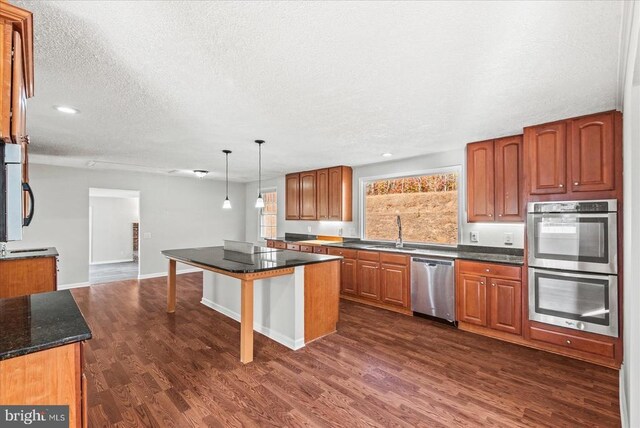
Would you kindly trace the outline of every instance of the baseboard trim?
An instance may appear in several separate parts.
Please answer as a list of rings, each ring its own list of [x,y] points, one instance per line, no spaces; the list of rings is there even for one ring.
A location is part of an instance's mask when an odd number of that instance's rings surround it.
[[[630,428],[630,423],[628,409],[628,404],[626,395],[625,380],[626,372],[625,366],[624,362],[621,366],[619,374],[619,389],[620,411],[620,416],[621,424],[622,428]]]
[[[138,275],[138,279],[150,279],[154,278],[165,277],[167,276],[167,272],[157,272],[159,273],[144,274]],[[202,269],[196,268],[190,268],[186,269],[183,269],[175,271],[177,275],[190,273],[202,272]]]
[[[132,262],[134,261],[133,258],[128,258],[130,259],[124,259],[105,261],[95,262],[91,262],[90,265],[99,265],[108,264],[119,263]]]
[[[89,282],[83,282],[81,283],[76,283],[68,284],[58,285],[57,289],[60,290],[70,289],[77,288],[87,287],[91,285]]]
[[[290,349],[295,350],[301,349],[305,346],[304,339],[293,340],[286,336],[265,326],[259,324],[254,321],[254,330],[285,346]],[[240,314],[218,304],[206,298],[202,298],[200,303],[240,323]]]

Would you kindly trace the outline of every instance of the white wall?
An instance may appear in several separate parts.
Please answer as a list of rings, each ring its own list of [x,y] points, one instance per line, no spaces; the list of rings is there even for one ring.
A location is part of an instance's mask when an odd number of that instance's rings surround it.
[[[140,190],[140,274],[147,275],[166,272],[167,264],[160,251],[165,249],[204,246],[221,245],[224,239],[243,239],[245,235],[245,188],[243,184],[230,183],[229,195],[234,205],[233,210],[225,210],[221,208],[225,193],[224,182],[146,173],[72,168],[32,164],[30,168],[30,180],[35,196],[35,214],[32,224],[24,230],[24,241],[9,243],[11,249],[53,246],[58,248],[60,258],[58,282],[62,285],[86,283],[88,279],[89,251],[89,187]],[[151,238],[144,238],[145,233],[151,234]]]
[[[624,347],[624,361],[620,376],[622,423],[624,427],[640,427],[640,312],[637,307],[640,300],[640,225],[638,221],[640,217],[640,46],[639,42],[640,26],[640,4],[634,3],[625,4],[626,17],[629,21],[629,34],[628,49],[622,63],[626,67],[624,83],[623,101],[624,122],[623,126],[624,150],[623,154],[624,164],[624,275],[623,279],[624,311],[623,327]]]
[[[514,242],[511,248],[524,248],[524,224],[466,223],[466,203],[464,163],[466,158],[465,151],[461,149],[401,160],[355,167],[353,169],[353,222],[288,221],[284,220],[285,200],[285,176],[263,181],[263,189],[277,188],[278,194],[278,235],[283,237],[285,232],[294,233],[307,233],[317,235],[338,235],[341,228],[344,236],[360,237],[360,178],[393,174],[403,174],[453,166],[462,166],[461,186],[460,191],[462,196],[460,209],[462,213],[461,232],[461,244],[491,246],[499,247],[504,246],[504,233],[509,232],[513,233]],[[256,241],[258,234],[258,210],[253,208],[257,194],[257,183],[247,183],[247,207],[246,240]],[[478,243],[470,243],[470,231],[479,231],[480,239]]]
[[[139,221],[139,198],[105,197],[90,197],[91,229],[91,258],[90,262],[94,264],[120,262],[133,260],[133,241],[132,224]]]

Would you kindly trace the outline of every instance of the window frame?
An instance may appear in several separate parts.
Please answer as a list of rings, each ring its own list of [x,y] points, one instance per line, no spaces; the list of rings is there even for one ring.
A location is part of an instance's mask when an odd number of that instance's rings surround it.
[[[268,188],[262,188],[262,194],[269,193],[276,193],[276,211],[275,215],[276,221],[276,236],[278,229],[278,213],[279,209],[278,190],[276,187],[272,187]],[[262,224],[263,212],[264,208],[260,208],[258,214],[258,242],[266,242],[267,239],[274,239],[276,238],[266,238],[261,235],[262,228]]]
[[[387,179],[408,178],[419,176],[452,173],[457,173],[458,209],[458,219],[457,242],[454,244],[447,244],[428,242],[416,242],[403,240],[405,243],[412,244],[436,246],[447,248],[455,248],[462,243],[463,223],[463,213],[465,212],[464,197],[466,191],[465,186],[465,180],[462,179],[463,169],[462,165],[454,165],[449,166],[415,171],[392,173],[359,178],[359,222],[360,236],[362,240],[368,240],[365,235],[366,227],[366,185],[368,182]],[[376,239],[371,241],[387,243],[395,242],[395,240],[386,240]]]

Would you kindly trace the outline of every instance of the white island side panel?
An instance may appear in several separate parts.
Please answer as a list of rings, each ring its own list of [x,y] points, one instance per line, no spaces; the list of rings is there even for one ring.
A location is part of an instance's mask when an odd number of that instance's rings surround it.
[[[295,350],[304,347],[304,266],[295,267],[294,274],[256,280],[254,280],[254,330],[291,349]],[[201,303],[239,322],[240,318],[240,312],[241,280],[214,272],[204,271],[203,276],[203,295]]]

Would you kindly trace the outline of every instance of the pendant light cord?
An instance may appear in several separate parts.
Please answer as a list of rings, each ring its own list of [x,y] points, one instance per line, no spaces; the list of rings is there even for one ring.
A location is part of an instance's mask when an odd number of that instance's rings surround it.
[[[259,196],[261,196],[261,148],[262,144],[259,144]]]
[[[228,172],[228,153],[224,153],[226,154],[226,197],[228,200],[228,189],[229,185]]]

